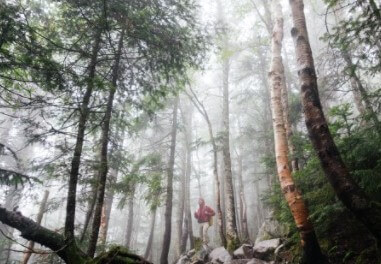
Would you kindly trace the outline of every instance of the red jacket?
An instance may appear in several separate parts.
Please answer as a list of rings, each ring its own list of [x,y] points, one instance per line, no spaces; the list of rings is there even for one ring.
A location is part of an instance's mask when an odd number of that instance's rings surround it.
[[[209,207],[205,205],[204,205],[200,207],[199,208],[194,214],[195,217],[198,221],[198,223],[202,223],[209,222],[209,221],[213,215],[214,217],[215,213],[214,210]]]

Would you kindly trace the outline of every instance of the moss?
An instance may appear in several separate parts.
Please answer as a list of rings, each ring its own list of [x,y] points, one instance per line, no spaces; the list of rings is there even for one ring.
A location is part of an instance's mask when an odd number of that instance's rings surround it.
[[[203,245],[202,239],[199,237],[194,237],[194,247],[196,252],[200,250],[202,247],[202,243]]]
[[[240,246],[240,242],[238,238],[231,238],[227,237],[227,251],[231,254]]]
[[[127,248],[119,246],[112,246],[109,251],[101,253],[100,255],[93,260],[85,264],[104,264],[108,263],[119,264],[132,264],[143,263],[141,258],[138,256],[130,252]]]

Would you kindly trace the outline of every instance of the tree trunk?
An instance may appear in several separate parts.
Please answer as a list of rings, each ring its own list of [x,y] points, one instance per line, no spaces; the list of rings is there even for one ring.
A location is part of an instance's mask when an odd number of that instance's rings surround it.
[[[92,230],[88,248],[87,252],[90,257],[93,257],[95,253],[99,232],[100,225],[105,192],[107,179],[108,167],[108,148],[110,129],[110,125],[111,121],[114,98],[117,88],[117,84],[119,71],[119,67],[123,44],[124,32],[124,28],[120,35],[119,39],[117,52],[115,56],[115,61],[113,67],[111,85],[104,118],[102,126],[101,154],[99,173],[98,192],[95,210],[93,220]]]
[[[80,250],[75,243],[67,243],[66,238],[60,234],[41,226],[32,220],[24,216],[19,212],[10,211],[0,206],[0,222],[12,227],[20,231],[22,237],[26,239],[40,244],[52,250],[68,264],[98,264],[102,263],[117,264],[137,263],[146,264],[152,264],[141,257],[131,253],[120,247],[116,247],[96,258],[91,258]],[[41,252],[46,254],[46,251]]]
[[[154,236],[155,227],[156,219],[156,213],[157,209],[155,208],[151,213],[151,227],[149,236],[146,249],[145,251],[144,258],[149,259],[149,258],[151,254],[153,242]]]
[[[299,170],[299,165],[297,157],[295,157],[295,154],[296,148],[292,140],[293,134],[291,123],[289,115],[288,94],[288,88],[285,78],[284,66],[283,69],[283,74],[282,72],[283,77],[281,81],[283,82],[283,83],[281,87],[282,88],[281,93],[281,100],[283,112],[283,119],[286,132],[287,141],[289,153],[289,159],[291,160],[291,164],[292,172],[295,172]]]
[[[132,193],[128,201],[128,218],[126,230],[125,245],[125,247],[130,248],[133,229],[134,219],[134,205],[135,187],[132,187],[133,192]]]
[[[187,245],[188,237],[190,238],[190,243],[194,245],[193,239],[192,220],[191,216],[190,201],[190,185],[192,169],[192,146],[191,146],[193,138],[192,129],[193,129],[192,124],[192,120],[193,110],[191,105],[187,105],[185,112],[184,110],[183,118],[185,125],[185,135],[186,157],[185,189],[184,196],[185,201],[184,206],[184,219],[182,235],[181,243],[180,248],[180,253],[183,254],[186,250]]]
[[[238,155],[238,175],[239,187],[240,207],[240,214],[241,224],[242,242],[247,242],[249,238],[248,226],[247,221],[247,206],[243,181],[243,177],[242,172],[243,172],[242,157],[241,155]]]
[[[346,50],[342,50],[342,55],[346,63],[348,68],[350,71],[350,81],[355,97],[357,96],[361,98],[361,101],[357,104],[358,109],[361,114],[368,114],[371,118],[378,131],[381,132],[380,129],[380,124],[377,115],[373,109],[372,105],[367,92],[355,70],[355,66],[352,61],[352,59],[348,51]],[[364,105],[361,104],[363,103]]]
[[[299,191],[296,187],[292,177],[291,171],[289,167],[287,138],[284,120],[284,116],[282,106],[282,89],[285,89],[284,70],[281,53],[283,36],[283,20],[280,3],[274,3],[274,8],[275,20],[272,41],[272,56],[269,76],[271,87],[271,103],[272,109],[276,159],[278,174],[281,188],[292,214],[296,225],[301,235],[301,242],[307,263],[325,263],[325,258],[321,252],[312,223],[308,219],[309,215],[308,210]]]
[[[301,87],[301,91],[302,103],[305,115],[305,119],[310,138],[320,160],[323,169],[326,175],[338,197],[343,203],[355,216],[359,220],[367,227],[381,244],[381,208],[380,204],[370,200],[364,192],[353,179],[343,161],[330,133],[321,105],[318,92],[317,80],[311,48],[309,42],[305,19],[303,0],[290,0],[290,4],[293,18],[293,27],[291,31],[294,40],[297,62],[299,69],[298,74]]]
[[[82,233],[80,237],[80,243],[82,243],[84,241],[89,224],[90,225],[93,214],[97,196],[97,185],[94,183],[92,186],[91,190],[92,196],[91,196],[89,201],[88,202],[86,214],[84,223]]]
[[[174,104],[173,111],[172,125],[171,134],[171,139],[170,156],[168,164],[167,173],[167,187],[166,191],[167,197],[166,196],[165,219],[165,223],[164,236],[162,250],[160,258],[160,264],[168,264],[168,257],[171,239],[171,235],[172,225],[171,220],[172,220],[173,186],[173,178],[175,158],[176,143],[177,129],[177,115],[178,109],[179,97],[176,97]]]
[[[111,187],[105,197],[104,210],[104,217],[103,226],[101,223],[100,236],[100,241],[103,246],[105,246],[107,239],[108,230],[111,213],[113,203],[114,199],[114,191]],[[110,168],[110,171],[109,176],[112,184],[116,182],[118,173],[118,171],[119,170]]]
[[[190,97],[194,105],[199,112],[203,117],[207,124],[208,128],[209,137],[212,145],[213,155],[213,173],[214,179],[216,186],[215,185],[216,193],[216,201],[217,217],[218,231],[221,241],[222,246],[226,247],[226,238],[224,234],[224,228],[223,215],[221,205],[221,184],[218,172],[218,151],[217,144],[215,140],[213,129],[209,116],[202,102],[198,98],[194,91],[190,88],[192,95],[188,97]]]
[[[182,152],[183,155],[181,163],[181,170],[182,168],[181,175],[180,183],[179,202],[178,210],[177,223],[177,232],[178,246],[177,248],[178,252],[177,252],[179,257],[182,253],[182,242],[183,230],[184,214],[186,190],[186,178],[187,162],[186,158],[187,154],[186,149],[185,147]]]
[[[13,237],[14,229],[1,223],[0,224],[0,231],[1,229],[0,236],[1,239],[0,244],[0,261],[7,263],[9,259],[10,255],[10,250],[12,246],[13,241],[4,236]],[[17,188],[13,186],[10,186],[8,190],[6,192],[5,203],[4,205],[5,209],[12,210],[18,207],[20,201],[22,196],[22,192],[23,188]]]
[[[37,217],[36,222],[39,225],[41,225],[42,219],[45,212],[48,199],[49,195],[49,191],[47,189],[44,193],[43,199],[42,199]],[[22,262],[23,264],[27,264],[32,254],[32,250],[33,252],[35,242],[34,241],[30,241],[28,246],[28,250],[24,253],[23,261]]]
[[[64,233],[66,238],[74,243],[74,230],[75,220],[76,200],[76,196],[78,177],[81,160],[83,146],[86,126],[89,114],[89,105],[95,83],[94,82],[96,66],[98,58],[98,53],[100,48],[101,38],[102,33],[100,28],[98,28],[95,34],[94,41],[92,49],[90,62],[88,66],[89,74],[87,80],[87,87],[84,95],[82,101],[80,112],[76,141],[73,157],[72,157],[70,173],[69,178],[68,191],[66,211],[65,228]]]
[[[239,246],[239,241],[237,232],[237,228],[235,210],[235,202],[233,186],[233,182],[231,166],[230,146],[229,111],[229,76],[230,62],[228,58],[223,61],[223,124],[222,143],[224,166],[224,171],[226,194],[227,197],[226,202],[226,232],[227,248],[229,252],[233,251]]]

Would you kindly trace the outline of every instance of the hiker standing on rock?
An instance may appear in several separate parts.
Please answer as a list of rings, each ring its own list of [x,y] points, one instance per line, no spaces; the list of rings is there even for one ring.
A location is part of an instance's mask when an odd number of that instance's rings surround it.
[[[214,210],[205,204],[205,202],[203,198],[199,198],[198,205],[199,203],[199,208],[194,214],[195,217],[198,221],[202,228],[202,239],[204,244],[207,245],[209,241],[208,233],[208,229],[213,223],[213,217],[215,214]]]

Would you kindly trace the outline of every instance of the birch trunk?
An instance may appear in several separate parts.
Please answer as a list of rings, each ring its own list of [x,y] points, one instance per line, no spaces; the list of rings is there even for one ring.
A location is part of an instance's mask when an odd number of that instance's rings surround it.
[[[319,97],[318,90],[316,73],[307,31],[304,10],[304,5],[302,0],[290,0],[293,22],[293,27],[291,32],[294,42],[297,60],[297,64],[299,68],[298,73],[301,89],[302,103],[305,115],[305,119],[310,138],[320,160],[323,169],[326,175],[338,197],[343,203],[355,216],[360,221],[366,226],[381,244],[381,208],[380,204],[370,200],[364,192],[353,179],[350,174],[342,159],[330,132],[323,112]]]
[[[272,40],[272,55],[269,78],[271,89],[271,101],[273,120],[274,137],[277,168],[281,188],[293,216],[296,225],[300,233],[302,246],[307,263],[326,263],[325,257],[322,254],[312,224],[308,219],[309,215],[308,211],[300,192],[296,187],[289,167],[287,139],[282,105],[282,89],[285,89],[284,70],[281,53],[283,37],[283,18],[280,4],[275,1],[273,7],[274,13],[274,26]]]

